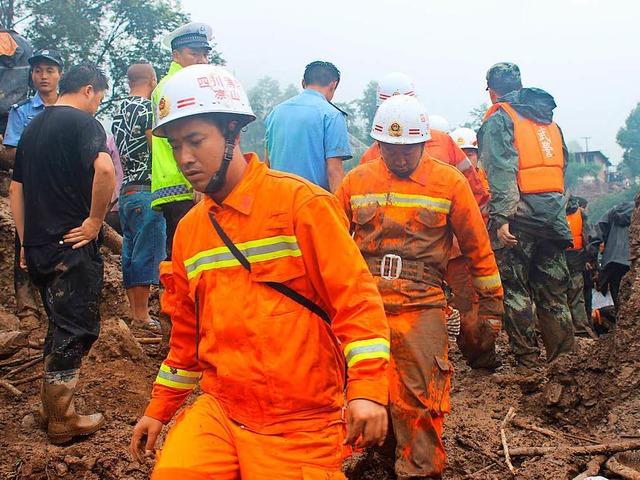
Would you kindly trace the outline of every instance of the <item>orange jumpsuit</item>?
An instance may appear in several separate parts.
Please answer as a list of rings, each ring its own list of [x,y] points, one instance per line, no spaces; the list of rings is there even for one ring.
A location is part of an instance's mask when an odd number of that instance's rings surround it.
[[[379,293],[367,266],[349,234],[348,222],[334,196],[296,176],[270,170],[253,154],[249,154],[247,168],[240,182],[220,206],[207,196],[182,219],[175,234],[172,263],[163,265],[161,278],[166,288],[162,309],[171,315],[173,326],[169,352],[154,383],[152,398],[145,414],[167,424],[201,379],[202,396],[180,416],[169,432],[152,478],[156,479],[186,478],[187,472],[217,479],[259,479],[344,478],[341,473],[345,363],[348,369],[346,400],[364,398],[386,405],[388,400],[386,371],[389,356],[388,327]],[[268,286],[264,282],[284,283],[319,306],[331,317],[331,326],[306,308]],[[251,273],[239,264],[215,231],[208,214],[213,214],[229,237],[251,262]]]
[[[454,233],[458,239],[462,253],[470,262],[474,289],[479,298],[479,313],[482,318],[499,318],[503,311],[501,282],[485,226],[473,195],[463,175],[453,167],[426,156],[408,179],[393,175],[381,158],[357,167],[346,175],[336,194],[351,222],[354,238],[376,280],[384,303],[391,332],[391,361],[389,370],[391,415],[396,439],[396,472],[397,476],[440,477],[445,466],[445,453],[442,441],[443,415],[449,411],[449,394],[451,367],[448,358],[448,340],[444,313],[445,299],[442,287],[442,278],[451,254]]]

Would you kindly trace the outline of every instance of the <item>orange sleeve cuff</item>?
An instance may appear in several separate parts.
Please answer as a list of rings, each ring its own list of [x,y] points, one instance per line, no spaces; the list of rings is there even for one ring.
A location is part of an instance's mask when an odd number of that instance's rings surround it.
[[[347,394],[347,402],[356,399],[365,399],[370,400],[385,406],[388,404],[389,399],[388,386],[388,382],[385,371],[383,375],[376,380],[366,379],[368,380],[351,379],[348,381]]]
[[[165,425],[169,423],[176,413],[184,403],[192,390],[186,391],[179,391],[160,385],[154,384],[152,397],[145,411],[144,415],[160,421]]]

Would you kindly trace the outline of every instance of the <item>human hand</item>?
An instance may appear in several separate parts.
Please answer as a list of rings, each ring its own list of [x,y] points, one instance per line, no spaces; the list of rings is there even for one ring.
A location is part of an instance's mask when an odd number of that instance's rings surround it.
[[[91,241],[97,238],[103,221],[90,217],[89,217],[84,220],[81,226],[72,229],[63,236],[64,242],[73,244],[72,248],[77,249],[86,245]]]
[[[130,444],[130,451],[136,460],[141,463],[144,463],[145,458],[153,457],[155,453],[155,446],[157,438],[162,430],[163,426],[162,422],[153,418],[144,415],[138,422],[134,429],[132,438]]]
[[[24,247],[21,247],[20,251],[19,260],[19,266],[21,270],[27,271],[27,267],[26,263],[25,252]]]
[[[509,224],[505,223],[497,229],[497,236],[500,241],[502,245],[508,248],[514,248],[518,243],[516,237],[511,234],[509,228]]]
[[[354,445],[362,434],[362,439],[355,447],[367,447],[375,445],[382,446],[387,435],[388,423],[387,411],[385,407],[375,402],[365,399],[354,399],[349,402],[347,409],[347,434],[343,445]]]

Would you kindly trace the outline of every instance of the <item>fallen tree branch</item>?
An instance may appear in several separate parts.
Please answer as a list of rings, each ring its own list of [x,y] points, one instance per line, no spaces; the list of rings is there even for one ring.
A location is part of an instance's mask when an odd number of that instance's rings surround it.
[[[37,349],[42,350],[44,347],[44,343],[39,341],[29,341],[28,343],[28,347],[32,349]]]
[[[0,387],[1,387],[13,394],[14,396],[19,397],[23,395],[23,393],[8,382],[4,380],[0,379]]]
[[[620,476],[626,480],[640,480],[640,472],[632,468],[630,468],[622,464],[613,456],[605,464],[606,468],[607,468],[612,472]]]
[[[135,338],[141,345],[146,344],[160,344],[162,340],[162,338],[158,337],[147,337],[143,338]]]
[[[584,455],[593,455],[597,454],[612,455],[619,452],[636,449],[640,448],[640,439],[585,446],[568,446],[564,445],[560,446],[542,447],[528,447],[514,448],[509,450],[510,456],[541,456],[554,453],[560,450],[569,454]],[[498,454],[504,453],[501,449]]]
[[[470,480],[475,478],[479,475],[487,472],[495,466],[497,465],[495,462],[465,477],[465,480]]]
[[[535,425],[531,424],[519,419],[513,419],[512,423],[518,427],[524,429],[534,431],[553,438],[561,438],[561,434],[545,428],[539,427]]]
[[[8,360],[3,362],[0,362],[0,368],[13,367],[30,361],[37,358],[40,359],[42,358],[42,354],[38,354],[33,356],[19,359]]]
[[[515,469],[512,465],[506,436],[505,429],[510,420],[515,416],[514,408],[512,406],[508,411],[501,425],[500,433],[503,447],[503,451],[506,463],[511,473],[515,475]]]
[[[12,382],[12,385],[16,386],[32,382],[43,378],[42,372],[37,373],[39,374],[35,374],[31,376],[16,380]]]
[[[571,438],[582,441],[585,441],[594,444],[599,444],[599,441],[588,437],[583,437],[581,436],[563,432],[562,435],[566,437]]]
[[[40,356],[37,357],[30,360],[24,364],[16,368],[15,368],[4,375],[1,378],[6,379],[29,368],[38,363],[42,360]]]
[[[571,480],[584,480],[589,477],[595,476],[599,473],[601,466],[605,461],[607,457],[603,455],[600,455],[595,457],[587,463],[587,467],[585,471],[580,474]]]

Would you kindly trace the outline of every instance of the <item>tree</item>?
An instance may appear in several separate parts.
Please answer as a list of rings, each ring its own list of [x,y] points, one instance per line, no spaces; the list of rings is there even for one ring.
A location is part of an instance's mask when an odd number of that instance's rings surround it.
[[[264,121],[268,115],[277,105],[299,93],[298,89],[292,84],[288,85],[283,93],[278,81],[271,77],[266,76],[259,79],[255,87],[251,88],[247,93],[249,101],[257,120],[248,125],[246,132],[242,135],[241,140],[243,150],[257,152],[261,157],[266,150],[265,143],[265,136],[266,130],[264,126]]]
[[[462,125],[461,127],[470,128],[477,132],[484,120],[484,116],[489,108],[489,103],[484,102],[471,110],[468,114],[469,120]]]
[[[161,39],[168,32],[189,21],[189,15],[183,12],[179,0],[0,0],[0,17],[5,24],[14,26],[25,18],[30,19],[25,33],[36,49],[50,47],[59,49],[68,66],[84,62],[92,62],[103,68],[111,79],[111,89],[100,112],[110,111],[127,92],[126,70],[135,61],[148,61],[156,67],[160,78],[166,71],[171,61],[170,52],[161,46]],[[225,64],[220,54],[214,47],[210,55],[211,64]]]
[[[354,101],[357,108],[358,115],[363,128],[367,135],[373,121],[374,116],[377,109],[377,92],[379,85],[377,81],[370,81],[365,88],[362,97]],[[364,140],[359,138],[367,143],[368,139]]]
[[[617,138],[617,142],[624,151],[623,156],[623,162],[634,178],[640,175],[640,102],[631,112],[627,118],[625,125],[618,131]]]

